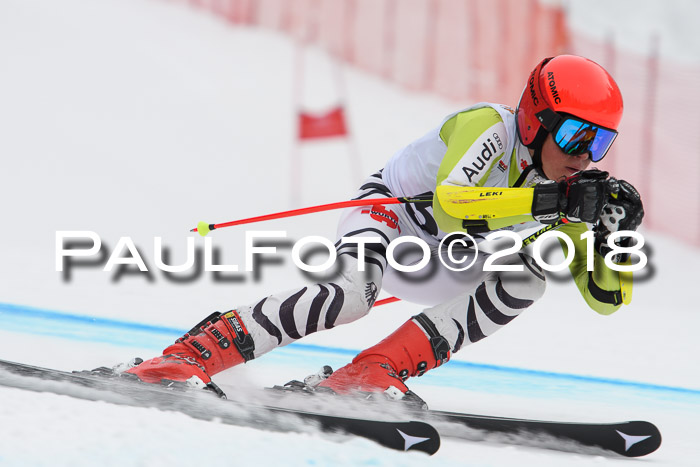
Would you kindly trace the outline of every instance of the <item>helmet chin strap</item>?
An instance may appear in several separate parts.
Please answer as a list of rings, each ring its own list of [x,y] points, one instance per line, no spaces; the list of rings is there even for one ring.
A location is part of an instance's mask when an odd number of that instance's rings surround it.
[[[546,138],[549,133],[542,127],[540,127],[536,136],[534,140],[527,147],[533,151],[532,155],[533,165],[538,169],[542,170],[542,150],[544,142]]]

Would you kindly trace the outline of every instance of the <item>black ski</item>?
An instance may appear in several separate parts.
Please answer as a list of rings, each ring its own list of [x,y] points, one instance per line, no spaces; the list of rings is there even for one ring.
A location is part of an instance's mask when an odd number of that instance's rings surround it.
[[[661,434],[655,425],[646,421],[629,421],[613,423],[563,422],[500,417],[433,410],[423,410],[424,402],[414,394],[406,401],[392,402],[377,400],[376,395],[366,394],[363,404],[381,404],[382,409],[403,417],[422,420],[436,427],[442,436],[474,441],[486,441],[591,454],[603,454],[606,450],[628,457],[640,457],[654,452],[661,445]],[[269,390],[282,398],[309,397],[320,400],[331,406],[357,403],[359,399],[339,396],[325,391],[320,391],[299,381],[292,381],[283,386],[275,386]]]
[[[625,457],[637,457],[649,454],[658,449],[662,439],[658,428],[652,423],[645,421],[631,421],[612,423],[559,422],[497,417],[429,410],[422,419],[435,425],[443,436],[474,440],[483,439],[566,451],[577,450],[577,446],[593,448],[592,453],[598,450],[612,451]],[[454,429],[455,424],[466,427],[467,431]]]
[[[66,372],[0,360],[0,385],[40,392],[49,392],[87,400],[99,400],[117,404],[141,407],[152,407],[184,413],[195,418],[207,420],[216,419],[224,423],[274,431],[308,432],[317,428],[326,433],[344,433],[369,439],[389,448],[400,450],[414,450],[434,454],[440,447],[440,437],[435,428],[425,421],[382,421],[325,414],[252,403],[248,401],[228,401],[217,397],[209,391],[184,389],[176,384],[171,387],[154,385],[115,375],[110,377],[108,372],[101,374],[90,372]]]

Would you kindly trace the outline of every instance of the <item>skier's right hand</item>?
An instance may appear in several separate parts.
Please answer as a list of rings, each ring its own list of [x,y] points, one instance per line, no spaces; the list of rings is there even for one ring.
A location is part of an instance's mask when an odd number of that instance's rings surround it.
[[[607,172],[594,169],[577,172],[559,183],[552,181],[536,184],[533,198],[532,212],[534,219],[542,223],[551,224],[563,218],[570,222],[584,222],[593,223],[597,221],[606,202],[610,189]]]
[[[597,222],[606,203],[609,193],[608,172],[594,169],[577,172],[559,183],[559,202],[562,216],[571,222],[582,222],[593,223]]]

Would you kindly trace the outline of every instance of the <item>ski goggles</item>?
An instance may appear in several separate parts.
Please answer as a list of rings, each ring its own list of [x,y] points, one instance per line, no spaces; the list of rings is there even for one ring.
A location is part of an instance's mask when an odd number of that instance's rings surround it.
[[[537,113],[537,118],[544,127],[551,133],[556,144],[565,153],[573,156],[588,153],[594,163],[600,161],[606,154],[617,136],[617,131],[599,126],[566,114],[560,114],[547,108]]]

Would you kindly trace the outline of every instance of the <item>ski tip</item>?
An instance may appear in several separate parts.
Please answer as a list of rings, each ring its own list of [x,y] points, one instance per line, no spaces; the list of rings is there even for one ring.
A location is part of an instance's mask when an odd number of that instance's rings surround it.
[[[401,426],[396,428],[396,432],[402,439],[398,441],[397,445],[402,447],[404,451],[420,451],[432,455],[439,450],[441,442],[439,433],[433,426],[424,422],[412,421],[401,424]]]
[[[614,430],[619,435],[620,449],[615,449],[618,453],[626,457],[639,457],[647,455],[657,450],[661,446],[662,438],[660,431],[653,423],[646,421],[630,421]]]

